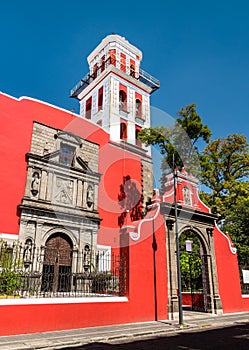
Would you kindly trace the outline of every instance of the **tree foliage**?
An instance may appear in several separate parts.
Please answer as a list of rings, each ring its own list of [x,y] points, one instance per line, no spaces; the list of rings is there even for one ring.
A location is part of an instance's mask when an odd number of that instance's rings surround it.
[[[249,183],[247,180],[249,173],[249,146],[244,135],[233,134],[228,136],[225,138],[219,138],[211,142],[200,155],[201,172],[202,176],[201,181],[212,192],[202,193],[201,196],[205,203],[211,208],[212,212],[218,213],[225,217],[227,210],[236,204],[240,198],[248,197],[249,193]]]
[[[0,294],[8,295],[12,295],[18,292],[18,290],[22,285],[20,272],[16,272],[16,270],[20,269],[24,266],[21,259],[14,259],[13,253],[13,249],[7,245],[7,243],[0,239]]]
[[[249,173],[249,146],[245,135],[232,134],[224,138],[219,138],[211,142],[200,155],[200,161],[202,172],[202,183],[208,187],[209,191],[201,193],[201,199],[210,207],[212,212],[221,214],[220,222],[224,224],[222,231],[228,231],[237,249],[239,262],[240,266],[249,268],[249,236],[248,232],[249,222],[249,181],[248,177]]]
[[[226,217],[225,224],[222,229],[228,232],[232,239],[236,248],[237,248],[239,264],[241,268],[249,269],[249,198],[241,198],[238,202],[226,211]]]
[[[163,174],[161,180],[163,186],[164,182],[164,176],[171,172],[173,168],[173,153],[174,155],[174,165],[180,169],[185,167],[187,171],[191,172],[196,175],[198,175],[199,169],[199,165],[197,143],[199,140],[203,140],[204,142],[208,142],[211,136],[211,132],[207,125],[204,125],[200,116],[197,112],[195,103],[183,107],[176,113],[180,116],[176,119],[176,123],[170,127],[165,126],[146,128],[139,133],[139,139],[148,146],[149,145],[156,145],[159,149],[161,154],[164,156],[162,162],[161,169]]]
[[[192,142],[193,145],[195,146],[198,140],[201,139],[207,143],[209,142],[211,135],[211,131],[208,126],[203,124],[201,117],[197,112],[196,109],[196,104],[190,104],[185,107],[183,107],[176,113],[181,117],[177,118],[177,122],[180,126],[183,130],[184,129],[188,136]]]

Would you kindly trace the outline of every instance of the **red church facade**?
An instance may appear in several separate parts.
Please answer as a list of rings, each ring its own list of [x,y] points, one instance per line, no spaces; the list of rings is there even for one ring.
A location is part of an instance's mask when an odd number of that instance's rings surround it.
[[[6,116],[1,135],[7,135],[8,142],[14,140],[14,160],[9,164],[9,156],[12,151],[6,144],[7,139],[3,144],[2,166],[6,169],[1,176],[1,237],[4,239],[18,236],[19,228],[19,215],[17,209],[22,200],[26,178],[26,163],[25,154],[29,152],[33,125],[35,114],[35,121],[55,128],[64,129],[77,134],[93,142],[99,141],[100,146],[100,154],[99,173],[103,174],[101,179],[99,201],[99,215],[103,223],[103,230],[100,226],[98,239],[100,244],[111,246],[115,249],[119,249],[122,237],[118,223],[118,218],[122,211],[116,203],[123,179],[124,175],[129,175],[132,180],[141,185],[141,163],[139,157],[119,149],[109,142],[108,134],[99,127],[86,120],[80,119],[70,113],[38,101],[30,100],[25,98],[18,100],[2,94],[1,99],[1,115]],[[131,245],[129,253],[129,280],[127,284],[126,296],[120,297],[86,298],[82,300],[74,298],[70,299],[62,299],[1,299],[1,335],[83,327],[108,324],[147,321],[155,317],[153,280],[153,256],[151,248],[152,239],[149,233],[147,238],[138,245]],[[162,302],[158,304],[158,318],[163,319],[167,318],[166,308],[167,302],[165,296],[166,282],[160,283],[160,293],[157,297]],[[164,239],[163,235],[157,239],[162,240],[160,258],[158,262],[159,279],[163,281],[166,267]],[[18,114],[19,118],[14,128],[13,122]],[[123,172],[124,166],[130,170],[128,174]],[[158,232],[163,231],[163,225]],[[165,269],[159,268],[165,265]]]
[[[81,110],[79,115],[31,98],[14,98],[5,94],[0,94],[1,137],[0,212],[0,239],[10,242],[32,243],[42,249],[54,240],[63,238],[71,247],[73,257],[77,249],[85,252],[88,246],[95,252],[99,249],[125,258],[125,273],[118,275],[119,281],[124,280],[124,288],[121,293],[109,295],[70,295],[71,289],[66,297],[58,293],[53,297],[54,288],[48,297],[17,296],[0,299],[1,318],[0,325],[0,335],[17,334],[146,321],[171,319],[177,316],[177,291],[174,256],[168,245],[174,246],[174,228],[169,228],[169,219],[174,225],[172,187],[172,182],[169,178],[164,196],[154,196],[146,214],[146,203],[152,195],[152,162],[149,148],[142,146],[137,139],[137,133],[142,128],[150,126],[150,94],[160,86],[157,80],[148,81],[148,76],[140,68],[142,53],[121,37],[112,35],[104,39],[88,58],[90,74],[72,90],[71,95],[80,101]],[[221,232],[215,224],[215,217],[199,199],[195,180],[189,174],[179,173],[177,185],[177,201],[182,207],[183,220],[180,219],[180,233],[190,229],[199,237],[206,255],[211,257],[212,264],[207,263],[207,276],[215,281],[207,291],[208,306],[206,312],[223,313],[249,311],[249,298],[241,295],[239,272],[236,253],[228,236]],[[74,271],[76,263],[72,260],[70,273]]]

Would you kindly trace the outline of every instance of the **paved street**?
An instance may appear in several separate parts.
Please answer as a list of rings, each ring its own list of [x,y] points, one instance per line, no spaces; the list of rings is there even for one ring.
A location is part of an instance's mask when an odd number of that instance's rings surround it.
[[[90,350],[120,350],[152,349],[158,350],[165,349],[222,349],[227,350],[234,349],[238,350],[243,349],[249,349],[249,313],[237,313],[218,316],[217,315],[194,312],[184,311],[184,327],[179,327],[177,320],[171,321],[158,321],[107,326],[76,329],[59,331],[9,336],[4,336],[0,337],[0,350],[53,350],[57,349]]]
[[[151,349],[156,350],[185,349],[198,350],[196,349],[211,350],[221,349],[228,350],[236,349],[238,350],[249,349],[249,323],[230,327],[215,329],[196,330],[184,331],[179,332],[165,336],[156,337],[152,339],[145,339],[128,342],[121,341],[114,342],[114,341],[107,343],[99,343],[97,342],[79,347],[74,347],[73,350],[147,350]]]

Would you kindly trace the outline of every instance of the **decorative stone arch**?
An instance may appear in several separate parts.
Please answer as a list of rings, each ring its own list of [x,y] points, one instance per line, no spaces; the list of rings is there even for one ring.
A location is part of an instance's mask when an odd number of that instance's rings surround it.
[[[199,239],[202,244],[204,249],[205,249],[205,254],[209,254],[210,252],[210,245],[208,241],[208,236],[206,232],[206,230],[204,230],[204,233],[199,227],[190,225],[185,225],[187,226],[182,226],[178,232],[180,239],[181,234],[187,231],[191,231],[198,236]]]
[[[208,301],[208,306],[206,311],[211,313],[222,314],[222,309],[221,300],[219,295],[216,262],[213,237],[213,230],[217,216],[209,212],[205,212],[200,210],[178,205],[177,209],[178,225],[178,237],[186,230],[190,230],[197,235],[203,246],[205,248],[208,280],[207,293],[206,297]],[[174,319],[178,317],[178,292],[177,271],[176,248],[175,217],[175,209],[173,203],[160,202],[160,213],[164,215],[166,226],[166,240],[168,283],[168,304],[169,318]]]
[[[197,255],[200,259],[202,269],[201,280],[202,290],[201,294],[197,295],[196,296],[200,297],[199,304],[195,299],[195,293],[192,294],[192,288],[191,291],[192,309],[194,310],[215,313],[220,313],[221,304],[220,299],[218,295],[218,283],[216,269],[216,264],[215,253],[213,249],[212,240],[210,237],[211,228],[207,228],[203,229],[203,224],[199,228],[197,223],[194,226],[190,225],[183,226],[179,232],[179,240],[181,240],[181,236],[184,232],[189,231],[196,236],[200,244],[200,251]],[[219,299],[219,303],[217,303],[217,298]]]
[[[72,244],[74,248],[78,246],[76,238],[73,233],[63,227],[58,226],[51,229],[46,232],[41,241],[41,246],[44,246],[45,248],[46,243],[52,235],[56,234],[57,233],[61,233],[69,237],[72,242]]]
[[[55,293],[66,292],[70,292],[72,285],[72,279],[71,277],[73,269],[74,262],[74,258],[73,254],[74,250],[74,246],[71,234],[66,229],[62,229],[59,227],[51,230],[45,235],[46,237],[45,244],[42,249],[44,249],[43,256],[43,262],[42,281],[41,292],[51,292]]]
[[[169,317],[173,318],[177,317],[179,308],[178,301],[177,261],[176,250],[176,237],[181,235],[182,232],[189,230],[196,234],[202,243],[207,257],[208,288],[209,292],[207,296],[209,300],[207,312],[210,312],[218,314],[222,314],[222,306],[221,299],[219,294],[217,272],[213,232],[218,218],[218,214],[212,214],[209,208],[200,200],[198,192],[198,180],[191,173],[187,173],[183,167],[180,172],[177,168],[173,174],[168,174],[165,185],[165,192],[162,197],[158,196],[160,202],[160,212],[164,217],[166,225],[166,244],[168,276],[168,305]],[[191,204],[186,198],[186,188],[191,196]],[[175,225],[176,216],[178,232],[176,234]]]

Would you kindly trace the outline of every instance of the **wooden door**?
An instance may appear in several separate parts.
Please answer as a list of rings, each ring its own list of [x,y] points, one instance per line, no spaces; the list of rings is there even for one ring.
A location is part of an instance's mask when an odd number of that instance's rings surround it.
[[[47,240],[46,245],[45,252],[43,269],[42,286],[42,291],[49,292],[69,292],[71,287],[71,281],[72,259],[72,243],[70,239],[65,235],[59,233],[53,235]]]

